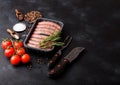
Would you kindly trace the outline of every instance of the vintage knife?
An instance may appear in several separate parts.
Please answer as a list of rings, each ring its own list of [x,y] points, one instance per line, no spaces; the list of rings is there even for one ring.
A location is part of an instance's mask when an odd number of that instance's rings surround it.
[[[60,63],[56,66],[54,66],[56,67],[52,69],[48,72],[48,76],[51,77],[55,77],[62,73],[68,64],[70,64],[73,60],[77,58],[80,53],[86,48],[83,47],[77,47],[73,49],[67,56],[62,59]]]

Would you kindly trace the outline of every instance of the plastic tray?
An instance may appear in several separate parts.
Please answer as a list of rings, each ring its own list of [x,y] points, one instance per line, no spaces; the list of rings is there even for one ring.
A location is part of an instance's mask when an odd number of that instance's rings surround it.
[[[55,46],[51,49],[49,50],[43,49],[39,48],[41,49],[37,48],[34,48],[27,45],[28,42],[35,29],[37,24],[38,24],[38,22],[46,21],[50,21],[55,23],[59,25],[60,27],[61,25],[61,32],[64,24],[63,23],[63,22],[55,20],[44,18],[40,18],[39,20],[38,18],[32,26],[27,36],[24,41],[24,45],[25,47],[33,50],[45,52],[49,52],[53,50],[54,50]]]

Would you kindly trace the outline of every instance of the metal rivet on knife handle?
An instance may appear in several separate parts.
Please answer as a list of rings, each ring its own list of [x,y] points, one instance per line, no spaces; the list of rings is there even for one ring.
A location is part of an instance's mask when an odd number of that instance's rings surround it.
[[[63,59],[57,66],[48,72],[48,76],[51,77],[56,77],[57,76],[64,71],[64,69],[69,63],[70,62],[66,59]]]
[[[51,68],[53,68],[60,57],[60,56],[57,52],[48,63],[48,67]]]

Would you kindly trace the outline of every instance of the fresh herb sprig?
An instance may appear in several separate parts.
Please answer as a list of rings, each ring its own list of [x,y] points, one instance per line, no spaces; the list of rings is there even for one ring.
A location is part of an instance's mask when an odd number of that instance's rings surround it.
[[[47,48],[52,48],[54,46],[61,46],[65,43],[58,41],[61,39],[60,34],[61,36],[61,31],[59,31],[55,33],[47,38],[41,42],[40,43],[40,48],[46,49]]]

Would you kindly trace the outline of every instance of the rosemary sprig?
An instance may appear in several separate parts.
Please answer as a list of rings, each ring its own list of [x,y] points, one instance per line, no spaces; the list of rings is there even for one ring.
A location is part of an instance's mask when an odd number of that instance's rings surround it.
[[[44,48],[42,49],[48,48],[52,48],[54,46],[61,46],[65,43],[61,42],[58,41],[61,39],[60,34],[61,36],[61,32],[59,31],[55,33],[47,38],[41,42],[40,43],[40,48]]]

